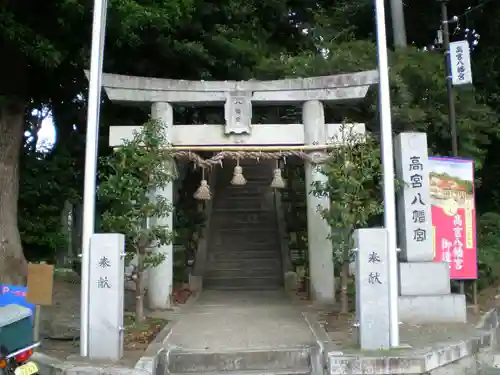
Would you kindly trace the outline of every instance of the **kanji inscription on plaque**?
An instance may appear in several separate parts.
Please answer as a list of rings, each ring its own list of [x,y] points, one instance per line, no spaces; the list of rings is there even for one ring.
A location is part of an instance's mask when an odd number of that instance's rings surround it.
[[[225,105],[225,134],[250,134],[251,130],[252,107],[251,100],[251,93],[240,92],[231,92],[227,97]]]

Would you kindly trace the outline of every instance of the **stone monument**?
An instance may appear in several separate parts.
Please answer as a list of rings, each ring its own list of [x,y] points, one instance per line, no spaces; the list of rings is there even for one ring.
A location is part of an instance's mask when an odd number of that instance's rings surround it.
[[[124,298],[124,276],[125,238],[123,234],[93,234],[90,243],[89,317],[89,359],[118,361],[123,355]]]
[[[387,230],[382,228],[371,228],[369,229],[358,229],[354,232],[356,275],[356,313],[358,325],[358,340],[362,350],[390,349],[390,325],[388,267],[388,249]]]
[[[395,140],[395,149],[396,171],[397,177],[402,185],[398,195],[397,204],[398,212],[398,232],[401,262],[400,267],[400,291],[399,306],[400,320],[408,320],[416,322],[466,322],[466,308],[465,295],[450,294],[450,284],[449,267],[446,262],[435,262],[434,258],[429,175],[427,138],[425,133],[400,133]]]

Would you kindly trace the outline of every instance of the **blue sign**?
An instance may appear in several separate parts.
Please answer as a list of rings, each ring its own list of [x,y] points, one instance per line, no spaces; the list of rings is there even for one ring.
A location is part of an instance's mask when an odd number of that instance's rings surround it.
[[[0,284],[0,306],[4,306],[12,304],[16,304],[31,309],[33,316],[35,313],[35,305],[27,301],[26,297],[27,291],[27,287],[19,286],[13,286],[4,284]]]

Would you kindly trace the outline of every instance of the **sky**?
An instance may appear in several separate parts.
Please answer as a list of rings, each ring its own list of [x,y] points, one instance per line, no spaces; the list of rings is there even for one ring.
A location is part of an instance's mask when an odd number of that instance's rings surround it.
[[[41,145],[54,145],[54,144],[56,140],[56,133],[55,128],[53,124],[52,118],[49,116],[43,120],[42,125],[38,133],[38,141],[37,148]]]

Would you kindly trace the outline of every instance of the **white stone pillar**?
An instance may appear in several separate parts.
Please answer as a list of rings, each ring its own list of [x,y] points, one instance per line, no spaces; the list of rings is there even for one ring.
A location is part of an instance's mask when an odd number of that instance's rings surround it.
[[[148,301],[150,309],[167,309],[171,308],[171,297],[173,286],[173,243],[166,245],[162,245],[154,250],[164,255],[165,259],[162,263],[157,266],[150,269],[148,279]],[[160,102],[152,104],[152,117],[162,121],[167,127],[167,132],[173,125],[173,110],[171,104],[164,102]],[[156,191],[156,194],[164,197],[169,201],[173,203],[173,198],[174,180],[163,189]],[[157,225],[164,225],[173,230],[173,213],[166,218],[152,218]]]
[[[331,303],[335,302],[335,284],[333,254],[333,249],[331,241],[328,237],[330,233],[330,227],[322,217],[318,209],[326,208],[330,207],[329,197],[316,197],[312,194],[312,190],[311,186],[315,181],[326,182],[326,177],[312,163],[305,162],[305,174],[307,198],[308,255],[309,259],[310,286],[311,296],[314,300],[323,303]],[[323,105],[321,101],[315,100],[304,103],[303,108],[303,120],[305,136],[305,143],[308,145],[319,144],[325,144],[327,139]]]

